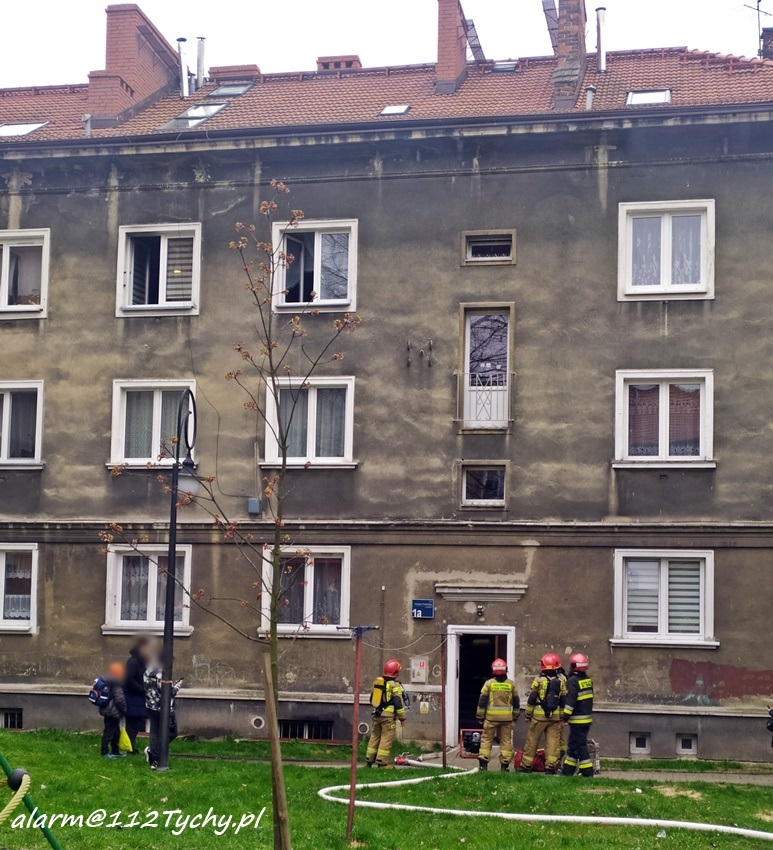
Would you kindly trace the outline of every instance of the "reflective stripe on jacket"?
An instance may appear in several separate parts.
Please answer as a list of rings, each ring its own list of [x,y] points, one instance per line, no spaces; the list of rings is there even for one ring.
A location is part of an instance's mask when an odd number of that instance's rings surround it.
[[[576,671],[571,673],[567,681],[567,696],[565,701],[564,716],[571,725],[591,724],[593,709],[593,685],[591,677],[584,671]]]
[[[561,674],[549,676],[544,673],[533,680],[527,701],[526,714],[527,718],[541,720],[549,719],[557,721],[561,719],[566,693],[566,677]],[[556,703],[550,715],[544,709],[550,700]]]
[[[493,677],[485,682],[480,694],[476,716],[479,721],[487,720],[493,722],[509,722],[515,719],[520,707],[520,703],[514,682],[507,678]]]
[[[395,680],[381,676],[374,681],[371,693],[371,704],[374,716],[394,716],[403,721],[406,716],[402,685]]]

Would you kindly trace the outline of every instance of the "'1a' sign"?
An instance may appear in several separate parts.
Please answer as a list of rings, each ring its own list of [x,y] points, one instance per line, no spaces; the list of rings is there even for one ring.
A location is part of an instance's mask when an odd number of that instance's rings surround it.
[[[435,615],[433,599],[412,599],[411,611],[413,619],[433,619]]]

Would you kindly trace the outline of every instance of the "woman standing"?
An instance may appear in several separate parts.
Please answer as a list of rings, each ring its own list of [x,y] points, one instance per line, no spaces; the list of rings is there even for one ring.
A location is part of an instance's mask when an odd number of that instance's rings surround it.
[[[140,753],[136,745],[138,733],[145,730],[148,715],[145,702],[144,674],[152,654],[152,640],[147,637],[140,637],[130,652],[130,656],[125,665],[125,672],[124,689],[127,707],[126,722],[126,730],[131,742],[133,755]]]

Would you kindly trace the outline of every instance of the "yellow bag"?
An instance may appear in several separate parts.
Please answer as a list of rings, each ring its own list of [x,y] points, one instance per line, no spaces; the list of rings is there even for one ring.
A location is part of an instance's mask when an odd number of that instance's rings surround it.
[[[132,752],[132,745],[130,739],[126,730],[123,726],[120,730],[119,741],[119,751],[123,752],[128,753]]]

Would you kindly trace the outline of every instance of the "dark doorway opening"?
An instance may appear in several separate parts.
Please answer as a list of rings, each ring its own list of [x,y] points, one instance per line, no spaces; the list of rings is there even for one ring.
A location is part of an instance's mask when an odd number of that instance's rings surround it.
[[[477,728],[476,712],[478,700],[482,686],[491,675],[491,664],[496,657],[507,658],[507,634],[466,634],[459,635],[459,677],[458,681],[459,717],[459,729]]]

